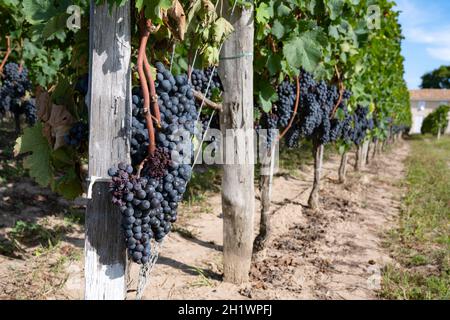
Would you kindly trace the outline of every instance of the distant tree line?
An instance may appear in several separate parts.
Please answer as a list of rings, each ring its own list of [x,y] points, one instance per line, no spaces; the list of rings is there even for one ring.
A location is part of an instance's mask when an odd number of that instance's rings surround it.
[[[423,75],[422,77],[422,81],[421,88],[424,89],[432,88],[435,89],[450,89],[450,66],[442,66],[430,72]]]

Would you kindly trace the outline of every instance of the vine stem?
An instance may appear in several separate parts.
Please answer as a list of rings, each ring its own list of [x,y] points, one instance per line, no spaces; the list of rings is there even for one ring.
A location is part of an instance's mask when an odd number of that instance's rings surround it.
[[[153,126],[152,117],[150,110],[150,96],[149,89],[144,68],[144,62],[146,58],[146,47],[150,33],[149,28],[141,26],[141,36],[139,49],[138,54],[137,65],[140,82],[144,100],[144,112],[146,120],[149,137],[149,145],[148,150],[149,154],[154,154],[156,147],[154,128]]]
[[[206,106],[214,110],[216,110],[222,112],[223,108],[222,104],[216,103],[209,99],[204,96],[201,92],[194,90],[193,91],[194,96],[197,100],[202,101],[203,101]]]
[[[154,115],[154,119],[156,120],[158,128],[159,126],[160,128],[161,118],[160,111],[158,103],[158,98],[156,93],[155,84],[154,80],[151,73],[151,68],[148,59],[147,55],[144,55],[144,71],[148,80],[149,84],[150,94],[150,101],[152,105]]]
[[[297,76],[296,79],[296,85],[297,89],[296,90],[297,92],[296,96],[296,100],[293,114],[288,124],[288,125],[281,134],[280,136],[279,134],[278,140],[281,140],[285,135],[291,127],[295,118],[296,117],[300,99],[300,76]]]
[[[7,48],[5,56],[2,61],[1,65],[0,66],[0,74],[4,73],[3,72],[3,69],[6,63],[8,58],[12,51],[11,48],[11,43],[10,36],[6,36],[7,44]]]
[[[335,64],[335,68],[338,79],[339,85],[339,98],[337,102],[332,111],[330,119],[331,118],[333,118],[341,102],[342,102],[343,94],[344,89],[343,84],[341,80],[340,73],[336,65]]]

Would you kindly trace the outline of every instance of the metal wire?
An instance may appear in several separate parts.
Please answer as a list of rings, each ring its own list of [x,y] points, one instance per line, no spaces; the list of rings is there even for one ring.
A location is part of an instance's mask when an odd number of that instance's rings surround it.
[[[156,242],[156,240],[148,263],[141,265],[138,280],[136,296],[136,300],[141,300],[146,287],[147,286],[150,274],[153,268],[156,264],[159,257],[159,253],[162,247],[162,246],[164,239],[160,242]]]

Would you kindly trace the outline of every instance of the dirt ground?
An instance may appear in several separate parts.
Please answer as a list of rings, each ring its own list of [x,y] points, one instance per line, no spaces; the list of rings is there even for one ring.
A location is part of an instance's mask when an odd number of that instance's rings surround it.
[[[399,182],[405,175],[403,161],[409,153],[409,145],[405,142],[380,157],[358,173],[349,168],[348,181],[343,185],[336,183],[339,159],[336,155],[325,161],[321,195],[321,212],[312,212],[305,207],[312,182],[311,163],[295,175],[281,174],[274,179],[272,212],[274,233],[265,250],[255,255],[252,263],[250,284],[237,286],[222,282],[222,227],[220,194],[210,192],[204,201],[192,205],[184,204],[180,211],[181,218],[177,228],[179,232],[172,232],[164,242],[158,262],[153,271],[143,299],[376,299],[380,283],[381,268],[388,263],[394,263],[383,246],[383,233],[395,226],[402,192]],[[28,181],[0,187],[0,240],[5,241],[15,221],[21,219],[38,221],[49,227],[60,226],[61,234],[55,246],[32,245],[28,246],[18,245],[18,256],[0,254],[0,299],[28,298],[53,299],[83,299],[83,225],[66,217],[77,217],[76,213],[82,211],[82,204],[73,205],[60,200],[51,193],[35,186]],[[11,192],[26,193],[34,200],[11,213]],[[133,266],[131,270],[128,299],[134,298],[139,267]],[[256,235],[259,217],[257,213],[254,226]]]

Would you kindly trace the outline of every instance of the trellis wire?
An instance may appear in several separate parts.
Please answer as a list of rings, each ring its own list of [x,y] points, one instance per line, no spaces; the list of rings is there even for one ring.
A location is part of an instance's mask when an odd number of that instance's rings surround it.
[[[215,110],[213,110],[209,119],[205,132],[202,137],[202,139],[199,145],[199,148],[196,155],[194,159],[194,161],[191,167],[191,172],[195,167],[195,165],[201,152],[202,148],[201,148],[204,142],[209,129],[213,118],[215,114]],[[188,183],[186,181],[186,187]]]
[[[170,63],[170,68],[169,70],[171,73],[172,69],[173,63],[175,51],[176,45],[174,42],[172,49],[172,51]]]

